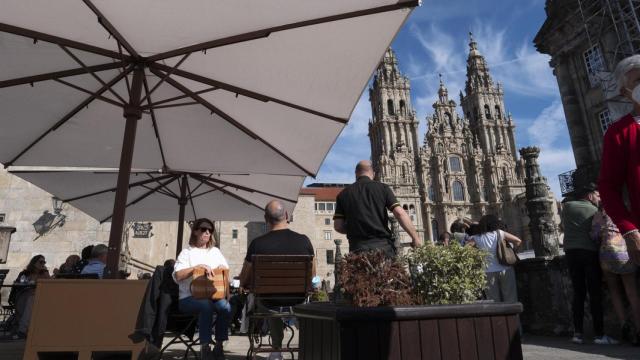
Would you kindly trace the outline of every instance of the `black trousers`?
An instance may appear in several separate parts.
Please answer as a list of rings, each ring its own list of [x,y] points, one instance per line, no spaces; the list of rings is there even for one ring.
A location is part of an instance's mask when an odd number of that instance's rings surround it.
[[[356,253],[372,251],[380,250],[384,253],[386,257],[392,259],[397,256],[397,250],[394,245],[393,241],[389,239],[369,239],[367,240],[358,241],[352,242],[350,240],[350,252],[354,252]]]
[[[598,252],[581,249],[571,249],[565,251],[567,261],[570,275],[574,291],[572,307],[575,332],[583,333],[584,304],[587,292],[589,293],[590,306],[595,336],[601,336],[604,334],[603,329],[603,307],[602,300],[603,296],[602,283],[602,274],[599,262]]]

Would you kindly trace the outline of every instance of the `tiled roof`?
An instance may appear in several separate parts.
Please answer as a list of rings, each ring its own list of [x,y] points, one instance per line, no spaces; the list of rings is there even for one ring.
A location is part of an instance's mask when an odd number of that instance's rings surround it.
[[[335,201],[338,195],[345,187],[313,187],[315,188],[306,187],[300,189],[300,195],[314,195],[316,201]]]

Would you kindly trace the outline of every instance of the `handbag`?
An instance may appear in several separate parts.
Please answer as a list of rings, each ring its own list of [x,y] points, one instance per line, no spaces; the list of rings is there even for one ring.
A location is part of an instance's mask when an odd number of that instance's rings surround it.
[[[508,266],[512,266],[516,264],[519,260],[519,258],[513,248],[507,242],[502,235],[502,233],[499,229],[497,232],[497,241],[498,241],[496,249],[496,255],[498,262],[502,265]]]
[[[205,270],[201,268],[195,268],[193,274],[193,279],[190,285],[191,292],[194,299],[207,299],[218,300],[228,298],[229,292],[229,269],[213,269],[214,276],[207,275]]]

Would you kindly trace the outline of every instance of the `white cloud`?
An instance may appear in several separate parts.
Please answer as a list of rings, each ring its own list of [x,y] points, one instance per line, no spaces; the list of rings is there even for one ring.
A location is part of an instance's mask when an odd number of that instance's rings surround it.
[[[527,129],[529,143],[539,146],[541,150],[539,161],[542,173],[547,179],[548,183],[557,197],[561,197],[560,187],[558,179],[559,174],[572,170],[576,168],[573,152],[570,145],[565,141],[568,134],[563,108],[559,99],[555,99],[548,107],[544,108],[536,118],[531,123]]]
[[[341,137],[350,138],[366,137],[368,134],[368,123],[371,116],[371,109],[368,97],[368,86],[361,96],[355,108],[347,125],[341,134]]]

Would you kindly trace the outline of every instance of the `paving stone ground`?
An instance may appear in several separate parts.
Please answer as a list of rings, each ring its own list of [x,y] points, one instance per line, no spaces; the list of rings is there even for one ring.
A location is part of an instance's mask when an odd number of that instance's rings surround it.
[[[603,346],[591,344],[577,345],[570,342],[568,337],[550,337],[525,335],[523,339],[524,360],[562,360],[569,359],[592,360],[613,359],[640,360],[640,347],[634,347],[627,345]],[[226,346],[226,356],[228,360],[245,360],[249,340],[244,336],[232,336]],[[0,360],[16,360],[21,359],[24,348],[24,341],[6,341],[0,340]],[[163,360],[173,360],[182,359],[185,347],[175,346],[165,353]],[[259,356],[258,359],[265,359],[267,356]],[[285,356],[285,359],[290,359],[290,356]]]

